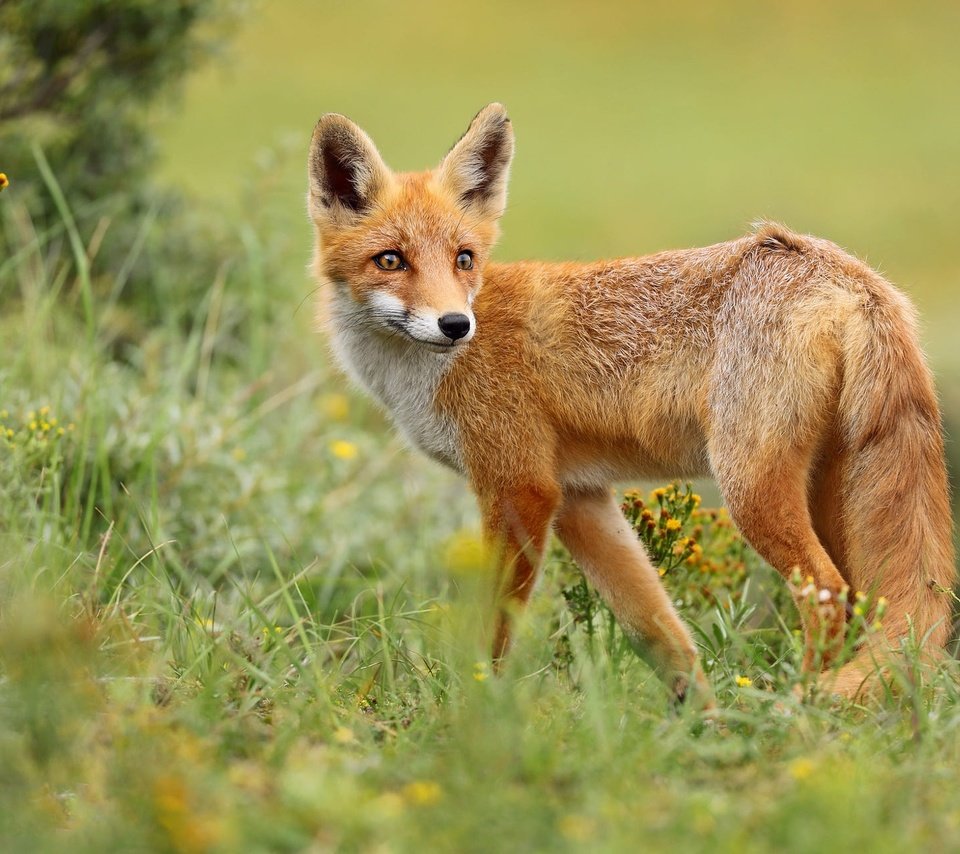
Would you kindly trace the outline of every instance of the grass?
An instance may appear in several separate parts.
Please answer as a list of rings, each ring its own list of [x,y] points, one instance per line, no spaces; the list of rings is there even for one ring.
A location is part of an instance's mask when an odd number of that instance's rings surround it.
[[[960,691],[955,663],[931,673],[905,660],[882,697],[859,706],[815,694],[801,701],[796,617],[783,585],[741,541],[722,515],[691,508],[680,531],[647,530],[643,508],[659,514],[657,498],[625,499],[696,634],[720,704],[715,713],[670,709],[661,684],[627,644],[561,549],[555,548],[505,674],[492,677],[478,642],[483,581],[473,502],[460,481],[402,449],[374,408],[345,389],[313,333],[302,264],[306,255],[299,153],[267,161],[256,183],[259,210],[232,213],[238,246],[197,306],[170,305],[168,318],[131,336],[117,311],[124,270],[104,270],[72,224],[83,219],[56,184],[56,163],[42,168],[64,228],[37,235],[12,186],[0,197],[3,224],[22,236],[22,250],[0,263],[0,422],[0,848],[13,851],[588,850],[812,851],[858,846],[873,850],[954,849],[960,834]],[[620,26],[569,7],[490,7],[470,18],[473,38],[503,45],[504,67],[463,63],[462,31],[419,4],[377,37],[437,47],[430,58],[409,55],[386,85],[381,51],[334,79],[354,49],[349,39],[324,37],[322,52],[302,18],[290,47],[291,8],[272,4],[240,38],[234,90],[263,104],[255,127],[307,127],[325,106],[356,114],[402,165],[419,166],[441,153],[419,147],[451,138],[478,104],[498,96],[510,104],[521,140],[503,255],[596,256],[725,237],[762,213],[854,242],[914,283],[922,307],[956,305],[937,285],[958,269],[950,247],[955,175],[920,165],[949,161],[960,148],[955,111],[931,109],[956,75],[946,4],[912,25],[823,7],[816,63],[805,53],[812,22],[784,23],[786,12],[736,19],[717,13],[626,11]],[[235,198],[227,185],[264,138],[249,127],[221,137],[236,116],[212,72],[193,83],[181,122],[165,132],[171,172],[206,195]],[[600,134],[600,162],[631,161],[598,181],[556,179],[578,156],[584,119]],[[324,8],[325,33],[352,32],[381,6]],[[935,322],[928,333],[949,395],[957,356]],[[623,105],[614,65],[661,121]],[[824,124],[790,121],[790,107],[822,111]],[[784,181],[770,177],[780,150],[792,153]],[[924,211],[929,229],[906,228],[909,211]],[[905,58],[894,74],[878,44]],[[417,121],[395,121],[398,103],[416,111]],[[860,127],[876,142],[862,157]],[[744,123],[730,123],[731,104],[743,109]],[[149,212],[141,229],[164,226]],[[574,98],[584,113],[560,109]],[[290,67],[275,61],[285,44]]]

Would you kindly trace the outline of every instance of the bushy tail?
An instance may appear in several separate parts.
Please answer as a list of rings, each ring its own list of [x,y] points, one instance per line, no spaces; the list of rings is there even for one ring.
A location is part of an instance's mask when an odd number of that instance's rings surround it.
[[[913,310],[908,300],[872,271],[865,283],[866,301],[852,318],[844,336],[844,376],[839,409],[845,460],[843,467],[842,501],[847,564],[853,588],[885,596],[889,603],[883,620],[886,637],[895,642],[911,630],[930,652],[943,648],[951,632],[952,594],[955,578],[952,521],[939,410],[932,379],[918,344]]]

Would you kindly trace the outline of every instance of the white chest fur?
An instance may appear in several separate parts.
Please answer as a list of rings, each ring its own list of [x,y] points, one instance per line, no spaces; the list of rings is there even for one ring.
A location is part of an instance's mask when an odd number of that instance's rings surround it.
[[[461,472],[464,468],[455,424],[449,418],[436,413],[435,394],[442,379],[456,355],[435,352],[398,337],[386,336],[364,324],[345,323],[334,310],[331,327],[333,349],[338,360],[349,376],[376,399],[387,411],[407,441],[434,459]]]

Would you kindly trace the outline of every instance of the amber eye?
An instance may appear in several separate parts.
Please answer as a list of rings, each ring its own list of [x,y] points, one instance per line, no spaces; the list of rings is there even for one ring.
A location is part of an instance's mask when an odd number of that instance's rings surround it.
[[[374,256],[372,260],[379,268],[389,271],[395,271],[405,269],[406,265],[401,254],[393,251],[387,251]]]
[[[471,270],[474,264],[473,255],[470,251],[464,250],[457,255],[456,262],[457,268],[461,270]]]

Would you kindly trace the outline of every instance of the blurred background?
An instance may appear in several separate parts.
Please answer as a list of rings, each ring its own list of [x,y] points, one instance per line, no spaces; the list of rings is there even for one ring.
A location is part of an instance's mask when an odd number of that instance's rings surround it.
[[[553,549],[504,679],[491,679],[478,628],[487,582],[473,499],[461,480],[404,448],[381,413],[339,377],[314,326],[304,167],[312,126],[324,111],[344,112],[367,130],[395,170],[434,166],[486,102],[506,103],[518,141],[498,258],[593,259],[700,245],[739,237],[760,217],[830,238],[879,269],[914,299],[944,407],[953,472],[960,470],[960,268],[960,4],[952,0],[899,3],[638,2],[373,0],[0,0],[0,174],[0,316],[0,847],[4,850],[474,850],[478,845],[515,850],[729,850],[950,847],[960,823],[955,801],[957,688],[927,708],[911,681],[909,714],[853,712],[842,721],[819,706],[793,706],[800,652],[785,588],[736,537],[722,512],[708,511],[707,562],[663,574],[694,627],[726,717],[716,728],[665,715],[660,683],[631,653],[561,549]]]

